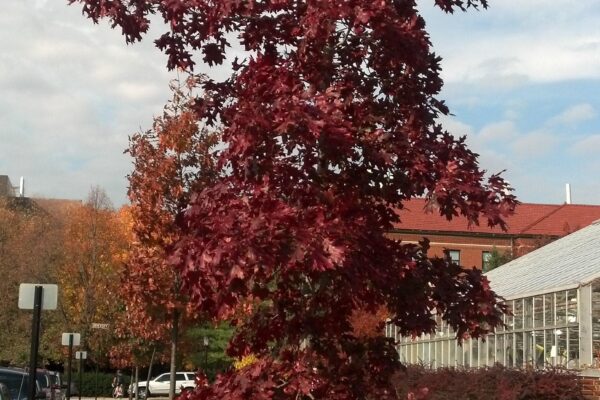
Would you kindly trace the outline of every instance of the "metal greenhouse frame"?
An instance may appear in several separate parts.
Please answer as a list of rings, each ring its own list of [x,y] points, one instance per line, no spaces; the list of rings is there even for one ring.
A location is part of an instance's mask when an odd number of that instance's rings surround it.
[[[454,333],[440,317],[436,318],[438,328],[435,334],[425,335],[415,339],[399,336],[394,326],[389,323],[386,327],[386,336],[395,338],[401,361],[408,363],[422,363],[433,368],[449,366],[477,367],[490,366],[499,363],[509,367],[544,368],[548,366],[561,366],[571,369],[583,369],[597,366],[600,349],[600,220],[591,225],[510,262],[486,274],[494,291],[504,298],[514,315],[504,317],[505,326],[497,328],[495,332],[483,339],[465,339],[462,345],[458,345]]]

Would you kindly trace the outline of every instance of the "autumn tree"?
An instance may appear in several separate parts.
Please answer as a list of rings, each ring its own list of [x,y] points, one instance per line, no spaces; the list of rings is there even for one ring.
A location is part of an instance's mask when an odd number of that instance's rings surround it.
[[[6,328],[0,340],[0,361],[23,366],[29,358],[31,314],[17,309],[17,300],[20,283],[59,283],[59,311],[44,312],[42,319],[42,335],[40,345],[40,366],[52,361],[57,363],[63,358],[60,334],[66,331],[82,331],[84,343],[89,344],[96,361],[103,358],[109,347],[108,335],[90,330],[91,322],[110,322],[118,311],[115,294],[118,287],[121,262],[126,246],[120,217],[113,209],[103,190],[94,188],[86,202],[45,199],[13,198],[0,199],[0,272],[3,278],[0,284],[0,292],[4,296],[0,308],[0,324]]]
[[[27,241],[23,242],[22,233],[32,227],[20,215],[9,207],[6,200],[2,199],[0,205],[0,268],[3,278],[0,282],[0,290],[3,294],[3,300],[0,304],[0,324],[6,328],[0,338],[0,360],[25,363],[27,359],[27,341],[26,337],[27,327],[27,319],[17,308],[19,284],[30,281],[28,270],[23,271],[23,267],[30,267],[19,259],[28,245]],[[22,243],[22,245],[15,248],[16,243]]]
[[[134,160],[134,171],[129,175],[132,224],[134,239],[122,292],[127,304],[127,321],[131,335],[156,341],[167,339],[170,343],[171,371],[170,399],[174,397],[176,359],[181,327],[194,320],[196,316],[188,301],[188,296],[183,293],[180,272],[167,264],[167,254],[170,248],[182,238],[181,228],[175,220],[187,209],[192,194],[211,184],[216,178],[214,147],[218,142],[218,135],[200,126],[194,109],[195,99],[190,90],[195,86],[195,79],[191,78],[183,85],[178,81],[172,82],[173,99],[166,105],[162,116],[155,118],[152,130],[134,135],[131,139],[128,151]]]
[[[127,226],[113,206],[105,191],[99,187],[93,187],[89,192],[87,200],[81,205],[69,207],[64,229],[63,244],[64,258],[58,272],[57,280],[60,286],[60,308],[64,317],[66,331],[80,332],[82,337],[82,348],[92,350],[96,362],[109,362],[105,355],[110,347],[110,343],[105,332],[91,329],[93,323],[112,323],[120,313],[118,298],[121,274],[123,267],[123,257],[127,250],[128,245],[126,232]]]
[[[219,165],[224,173],[215,183],[195,192],[179,226],[184,230],[168,262],[181,274],[183,286],[199,311],[221,321],[237,314],[245,306],[246,315],[237,318],[238,329],[229,346],[229,354],[238,358],[253,352],[258,361],[222,375],[212,385],[201,385],[190,397],[194,399],[394,399],[390,378],[400,364],[391,340],[380,336],[360,338],[351,333],[351,314],[357,309],[375,311],[385,307],[402,335],[414,335],[435,330],[435,314],[445,319],[459,337],[483,335],[499,323],[502,310],[481,271],[465,270],[444,260],[427,258],[427,243],[405,244],[388,239],[385,234],[399,221],[397,211],[412,197],[425,196],[430,210],[448,218],[461,214],[474,224],[481,218],[488,224],[504,226],[503,218],[514,209],[515,201],[506,182],[498,174],[487,177],[462,137],[456,138],[435,122],[450,111],[437,96],[441,89],[439,58],[434,53],[414,0],[303,1],[299,0],[248,1],[70,0],[83,4],[83,13],[95,21],[105,17],[121,29],[128,42],[142,39],[155,15],[163,19],[168,30],[155,43],[168,57],[167,67],[192,70],[198,57],[212,67],[231,61],[234,72],[227,80],[199,79],[203,95],[195,104],[197,121],[222,129],[224,146]],[[446,12],[487,5],[486,0],[435,0],[435,4]],[[245,60],[232,59],[229,41],[236,37],[248,54]]]
[[[14,365],[25,365],[29,359],[31,326],[31,313],[17,308],[19,285],[23,283],[56,283],[55,278],[62,254],[60,228],[59,224],[33,201],[27,198],[0,198],[0,273],[2,277],[0,281],[0,291],[2,298],[0,305],[0,324],[3,328],[0,337],[0,360],[4,363],[10,363]],[[60,354],[57,349],[54,328],[61,318],[55,311],[43,314],[43,333],[40,345],[40,360],[59,360]]]

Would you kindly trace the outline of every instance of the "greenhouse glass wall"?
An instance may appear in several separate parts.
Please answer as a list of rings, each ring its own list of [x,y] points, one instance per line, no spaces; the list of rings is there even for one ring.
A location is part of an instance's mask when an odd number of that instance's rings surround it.
[[[498,268],[486,274],[494,291],[504,298],[514,315],[504,317],[504,325],[483,339],[467,339],[459,346],[454,333],[441,318],[436,318],[438,329],[436,333],[415,339],[398,336],[396,327],[390,324],[386,325],[386,335],[395,338],[401,361],[409,364],[420,363],[434,368],[451,366],[474,367],[490,366],[499,363],[508,367],[536,367],[561,366],[572,369],[598,367],[597,355],[600,351],[600,223],[596,222],[590,226],[558,240]]]

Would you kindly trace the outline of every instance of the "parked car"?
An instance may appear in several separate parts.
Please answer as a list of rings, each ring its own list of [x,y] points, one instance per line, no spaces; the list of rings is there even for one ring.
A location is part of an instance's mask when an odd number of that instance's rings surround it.
[[[55,390],[53,387],[52,377],[49,370],[43,369],[36,369],[36,379],[41,389],[45,394],[46,399],[51,400],[58,400],[55,396]]]
[[[0,382],[7,386],[12,400],[28,400],[28,395],[29,373],[22,369],[14,368],[0,368]],[[43,391],[40,385],[40,381],[36,378],[36,392],[35,399],[46,399],[46,392]]]
[[[146,384],[146,380],[139,381],[137,388],[138,396],[142,398],[154,395],[168,395],[170,384],[170,373],[164,373],[150,380],[147,389]],[[182,389],[192,389],[196,386],[195,379],[195,372],[176,372],[176,377],[175,390],[176,394],[180,393]],[[135,393],[136,387],[133,383],[129,388],[130,393]]]
[[[0,383],[0,400],[12,400],[10,392],[8,388],[4,383]]]
[[[78,396],[79,394],[79,389],[74,379],[76,378],[73,378],[72,382],[71,380],[70,391],[70,396]],[[66,391],[67,383],[64,383],[63,386],[66,393]]]
[[[60,373],[61,372],[53,371],[49,371],[49,374],[54,395],[54,399],[57,400],[63,400],[65,396],[65,394],[63,388],[62,377]]]
[[[59,372],[42,369],[37,370],[36,378],[40,383],[40,385],[45,393],[48,400],[63,400],[64,394],[62,387],[62,381],[61,376]]]

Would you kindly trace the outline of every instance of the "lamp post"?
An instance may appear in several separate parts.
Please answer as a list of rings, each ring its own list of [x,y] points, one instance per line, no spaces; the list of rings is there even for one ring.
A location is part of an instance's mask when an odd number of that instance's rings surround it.
[[[209,342],[209,338],[205,336],[203,338],[203,342],[205,353],[204,368],[206,373],[208,366],[208,354]]]

